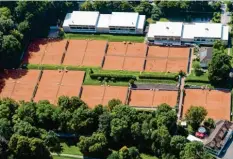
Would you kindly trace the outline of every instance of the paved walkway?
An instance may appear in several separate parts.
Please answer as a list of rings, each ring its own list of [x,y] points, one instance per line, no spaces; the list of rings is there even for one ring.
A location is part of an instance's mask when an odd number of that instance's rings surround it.
[[[83,159],[83,156],[79,155],[63,154],[51,153],[52,156],[60,156],[73,158],[78,159]]]
[[[185,81],[185,77],[184,77],[181,79],[180,92],[179,107],[178,115],[178,119],[182,118],[181,117],[183,104],[184,90]]]

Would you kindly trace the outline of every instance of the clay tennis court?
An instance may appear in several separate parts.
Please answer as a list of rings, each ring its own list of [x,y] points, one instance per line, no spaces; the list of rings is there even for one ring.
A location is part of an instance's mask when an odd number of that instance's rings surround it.
[[[143,43],[128,43],[126,54],[126,56],[141,57],[145,57],[146,55],[147,49],[147,45]]]
[[[9,70],[3,74],[4,85],[2,87],[0,95],[3,99],[3,97],[7,97],[12,98],[19,101],[20,100],[30,101],[33,95],[34,90],[39,78],[40,72],[39,70]]]
[[[40,81],[38,87],[36,94],[34,98],[34,101],[39,102],[37,101],[43,100],[47,100],[54,105],[55,101],[59,87],[59,82],[60,84],[63,74],[63,72],[61,71],[48,70],[44,70]]]
[[[131,90],[131,93],[129,99],[129,104],[130,106],[139,107],[155,107],[161,104],[165,103],[173,107],[177,104],[177,101],[178,91],[159,90]]]
[[[61,61],[64,51],[65,53],[65,48],[67,44],[67,40],[50,40],[47,45],[44,55],[43,59],[42,60],[42,64],[52,64],[57,65],[61,64],[62,61]]]
[[[127,93],[128,88],[127,87],[109,86],[92,86],[84,85],[82,91],[81,99],[85,102],[87,103],[87,104],[90,108],[94,108],[96,105],[100,104],[105,105],[107,104],[109,100],[113,99],[113,98],[121,100],[124,103],[126,99]]]
[[[147,57],[149,58],[154,57],[168,57],[168,55],[170,47],[166,47],[156,46],[149,46],[148,51]]]
[[[177,58],[181,58],[188,59],[189,55],[189,50],[191,49],[187,47],[170,47],[169,52],[169,58],[172,57]]]
[[[86,52],[91,52],[95,54],[95,55],[99,55],[103,56],[106,52],[107,46],[107,41],[95,40],[89,40],[87,44]]]
[[[65,65],[81,65],[82,63],[82,61],[84,56],[88,41],[86,40],[70,40],[69,43],[69,45],[67,49],[63,63]]]
[[[105,60],[104,62],[103,69],[108,70],[121,70],[123,69],[124,59],[126,57],[120,56],[105,56]]]
[[[166,72],[167,59],[161,58],[153,58],[149,59],[149,57],[146,61],[145,67],[145,71],[152,72]]]
[[[121,42],[109,42],[108,44],[107,55],[113,55],[124,56],[126,52],[127,48],[127,43]]]
[[[84,78],[85,72],[83,71],[60,71],[48,70],[44,70],[42,76],[34,99],[35,101],[44,100],[49,100],[51,104],[52,103],[54,104],[56,103],[58,98],[63,95],[66,96],[79,96],[82,83]],[[50,93],[45,93],[45,92],[49,92]]]
[[[144,70],[144,66],[145,58],[135,57],[125,57],[123,68],[123,70],[136,71],[142,71]]]
[[[213,118],[215,120],[219,120],[221,119],[226,120],[230,120],[231,100],[231,95],[230,91],[211,90],[193,89],[186,89],[185,92],[184,102],[183,109],[183,116],[184,118],[185,114],[190,107],[193,106],[203,106],[207,111],[208,112],[207,117]]]
[[[186,59],[170,59],[170,57],[167,61],[166,70],[166,72],[178,72],[182,70],[183,72],[187,72],[188,66],[188,60]]]
[[[47,45],[47,40],[45,39],[38,39],[33,41],[29,44],[28,49],[24,58],[23,63],[29,64],[27,63],[34,64],[40,64],[42,60],[44,53],[45,50]]]

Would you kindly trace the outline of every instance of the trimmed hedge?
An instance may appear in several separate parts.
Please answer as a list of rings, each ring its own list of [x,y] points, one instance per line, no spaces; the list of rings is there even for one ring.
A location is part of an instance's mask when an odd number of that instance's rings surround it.
[[[163,74],[165,75],[161,74],[141,74],[143,75],[139,75],[139,79],[152,79],[167,80],[172,80],[177,81],[178,77],[178,75],[172,74],[165,74],[167,75]]]
[[[193,77],[189,77],[187,78],[186,78],[185,82],[189,82],[202,83],[208,84],[211,82],[207,79],[209,78],[205,78]]]
[[[90,77],[93,79],[98,79],[98,77],[100,77],[104,79],[104,78],[108,78],[109,79],[114,78],[115,80],[126,81],[130,81],[128,80],[132,79],[136,80],[136,77],[132,75],[127,75],[113,74],[109,74],[97,73],[94,73],[90,74]]]

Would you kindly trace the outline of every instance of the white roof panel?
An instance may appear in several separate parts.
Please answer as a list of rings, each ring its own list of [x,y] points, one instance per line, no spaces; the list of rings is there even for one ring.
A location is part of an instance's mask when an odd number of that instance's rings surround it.
[[[138,13],[130,12],[112,12],[112,15],[109,26],[116,26],[131,27],[136,27],[139,15]]]
[[[229,26],[223,26],[222,40],[228,40],[229,38]]]
[[[99,28],[109,28],[109,25],[111,18],[112,15],[110,14],[100,14],[99,20],[97,26]]]
[[[182,38],[187,39],[193,39],[194,37],[209,38],[221,38],[222,36],[222,24],[220,23],[195,23],[191,24],[184,24],[184,26]]]
[[[192,141],[190,142],[194,141],[198,141],[203,143],[204,142],[200,139],[192,135],[188,135],[187,140]]]
[[[65,19],[63,23],[63,27],[65,27],[69,26],[69,25],[71,22],[71,17],[72,13],[67,13],[65,17]]]
[[[71,19],[72,19],[70,25],[82,25],[80,26],[84,25],[95,26],[97,23],[99,16],[99,12],[93,11],[73,11]]]
[[[146,16],[144,15],[139,15],[138,23],[137,28],[139,29],[143,29],[145,24],[145,20]]]
[[[149,27],[148,35],[149,37],[160,36],[172,36],[181,37],[182,31],[183,23],[179,22],[157,22],[154,24],[150,24]]]

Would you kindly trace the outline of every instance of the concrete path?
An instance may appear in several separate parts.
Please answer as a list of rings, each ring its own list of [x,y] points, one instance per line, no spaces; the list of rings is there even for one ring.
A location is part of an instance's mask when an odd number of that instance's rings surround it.
[[[230,21],[230,14],[231,13],[227,12],[227,6],[225,3],[221,5],[221,11],[222,9],[221,16],[221,23],[224,24],[228,24]]]
[[[178,119],[181,119],[182,110],[183,104],[184,90],[185,81],[185,77],[184,76],[181,80],[180,90],[180,94],[179,105],[178,104],[179,108],[178,115]]]
[[[52,156],[60,156],[73,158],[78,159],[83,159],[83,156],[79,155],[63,154],[51,153]]]

